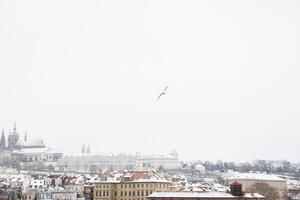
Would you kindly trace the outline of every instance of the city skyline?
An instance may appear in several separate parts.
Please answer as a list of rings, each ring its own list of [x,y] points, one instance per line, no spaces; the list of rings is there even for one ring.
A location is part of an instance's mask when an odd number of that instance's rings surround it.
[[[93,1],[85,2],[73,0],[47,2],[35,0],[24,2],[0,1],[0,130],[5,129],[6,135],[15,121],[21,134],[28,132],[28,137],[34,139],[43,139],[51,147],[58,148],[67,153],[79,152],[83,143],[90,144],[92,152],[163,154],[175,147],[181,160],[223,160],[244,161],[256,159],[300,161],[297,155],[300,138],[300,104],[299,36],[300,26],[300,1],[251,1],[247,2],[233,1],[114,1]],[[157,97],[168,84],[168,94],[157,101]]]
[[[175,153],[178,160],[184,162],[205,161],[220,162],[218,161],[227,162],[235,162],[239,163],[248,162],[252,162],[259,159],[264,160],[270,161],[273,159],[261,158],[255,158],[246,160],[226,160],[219,158],[221,159],[203,159],[195,157],[192,159],[179,159],[181,158],[175,148],[170,149],[169,151],[163,152],[153,152],[146,154],[145,153],[140,151],[128,152],[122,151],[118,152],[101,151],[92,152],[91,147],[89,143],[83,142],[81,146],[78,146],[76,150],[71,152],[61,151],[59,147],[55,148],[55,150],[61,152],[64,156],[69,157],[78,156],[81,154],[102,155],[111,156],[142,156],[166,156],[166,158],[169,156],[173,157],[174,152]],[[9,148],[9,141],[8,143],[9,137],[7,137],[11,134],[18,134],[18,138],[19,138],[17,142],[18,145],[22,145],[27,141],[29,145],[32,141],[36,146],[37,144],[35,143],[39,142],[46,147],[53,149],[52,148],[52,147],[48,145],[46,141],[45,141],[41,138],[29,138],[28,140],[28,135],[26,130],[24,134],[20,133],[16,126],[17,126],[15,122],[11,131],[9,128],[7,132],[5,132],[3,128],[2,130],[2,134],[4,134],[4,138],[6,142],[6,148],[10,149]],[[277,161],[282,161],[287,160],[285,161],[300,163],[296,160],[281,159],[277,159]],[[276,161],[276,159],[273,160]],[[1,140],[2,142],[2,137]]]

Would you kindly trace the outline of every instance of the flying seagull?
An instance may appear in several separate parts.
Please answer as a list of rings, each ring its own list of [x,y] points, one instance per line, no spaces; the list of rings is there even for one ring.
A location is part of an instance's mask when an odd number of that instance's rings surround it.
[[[163,91],[163,92],[160,93],[157,99],[157,102],[159,100],[161,96],[166,94],[166,92],[169,87],[169,85],[165,87]]]

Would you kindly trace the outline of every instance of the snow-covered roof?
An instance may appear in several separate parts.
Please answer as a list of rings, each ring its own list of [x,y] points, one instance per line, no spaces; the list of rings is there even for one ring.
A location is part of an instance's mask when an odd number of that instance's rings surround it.
[[[50,148],[42,147],[38,147],[40,148],[24,148],[15,150],[11,153],[16,154],[29,154],[50,153],[61,153],[61,151]]]
[[[57,149],[49,148],[47,149],[47,153],[61,153],[63,152]]]
[[[46,152],[48,148],[42,147],[44,148],[27,148],[15,150],[11,153],[15,154],[29,154],[40,153],[44,153]]]
[[[148,196],[148,198],[235,198],[232,194],[224,192],[155,192]],[[242,197],[253,198],[263,198],[263,196],[256,193],[247,193]],[[236,198],[240,198],[241,197],[236,197]]]
[[[32,140],[26,141],[18,140],[16,144],[16,146],[28,147],[35,146],[45,146],[44,142],[42,141],[44,140]]]
[[[154,182],[169,183],[169,181],[168,181],[162,177],[157,173],[153,171],[125,171],[121,173],[115,173],[104,175],[105,179],[105,181],[101,180],[95,182],[98,182],[103,183],[103,182],[107,183],[108,182],[113,183],[128,182],[126,181],[133,182],[142,182],[140,183]]]
[[[249,180],[257,180],[274,181],[286,181],[286,180],[281,178],[276,175],[272,174],[255,173],[235,173],[235,174],[227,179],[232,180],[240,180],[244,179]]]

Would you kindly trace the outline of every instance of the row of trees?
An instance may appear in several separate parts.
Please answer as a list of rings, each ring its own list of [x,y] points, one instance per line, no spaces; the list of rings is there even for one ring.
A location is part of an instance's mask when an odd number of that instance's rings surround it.
[[[297,165],[288,161],[276,161],[260,160],[256,160],[252,162],[239,163],[231,162],[224,162],[219,160],[218,162],[204,161],[205,162],[197,161],[191,163],[191,167],[192,167],[200,163],[207,169],[205,170],[212,170],[210,171],[218,170],[223,171],[232,170],[242,172],[256,171],[263,172],[281,174],[286,174],[284,173],[292,174],[300,176],[300,165]]]

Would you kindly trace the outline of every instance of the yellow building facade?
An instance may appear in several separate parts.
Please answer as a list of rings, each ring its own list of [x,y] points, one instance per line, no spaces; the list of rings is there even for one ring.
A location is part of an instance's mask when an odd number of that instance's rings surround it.
[[[144,177],[141,179],[132,180],[132,177],[123,177],[118,181],[100,181],[94,183],[94,199],[97,200],[146,200],[147,196],[148,196],[154,192],[166,192],[171,191],[169,182],[163,179],[157,180],[151,179],[153,178],[145,179]]]

